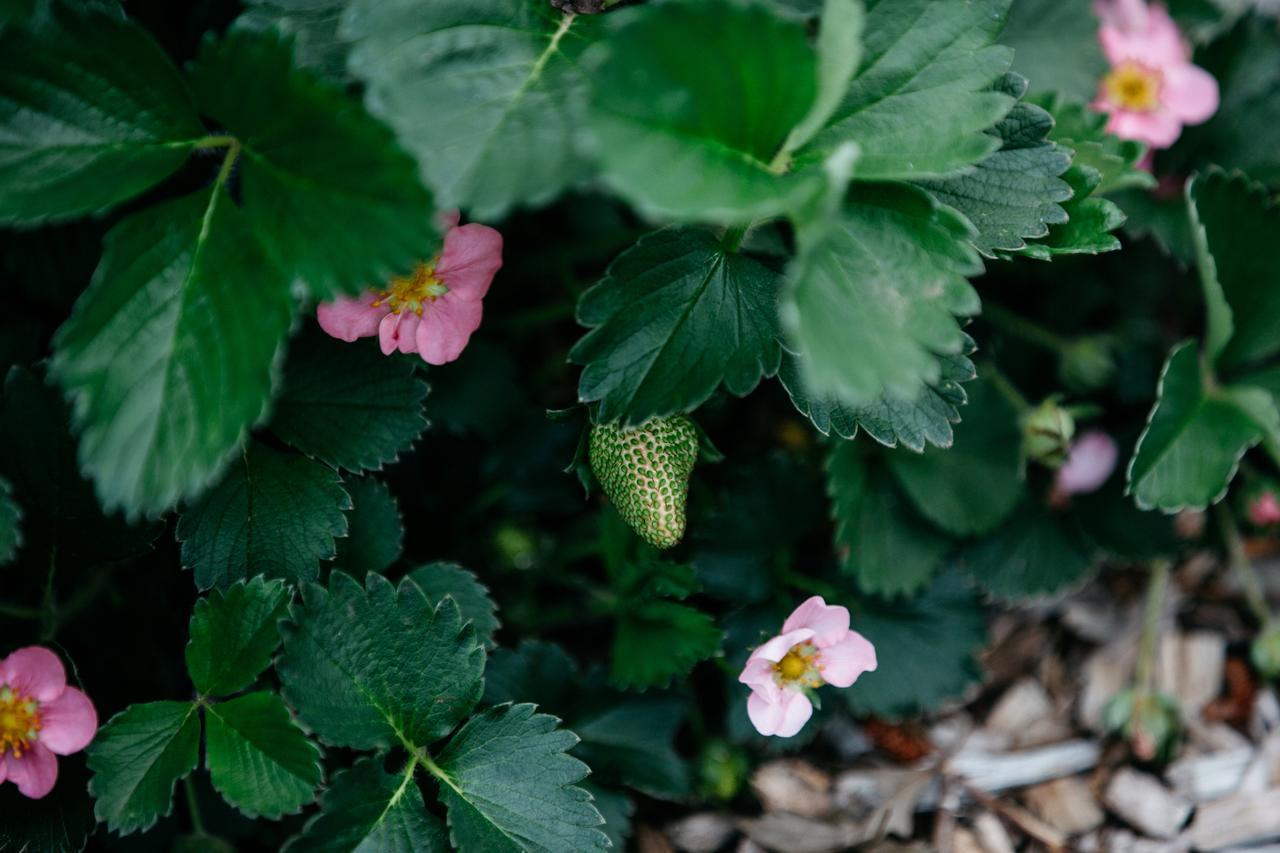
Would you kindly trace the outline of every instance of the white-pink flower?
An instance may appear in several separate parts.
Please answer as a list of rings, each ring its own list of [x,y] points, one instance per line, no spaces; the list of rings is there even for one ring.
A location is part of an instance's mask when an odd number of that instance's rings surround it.
[[[1191,63],[1191,49],[1163,5],[1148,5],[1140,0],[1097,0],[1095,8],[1102,22],[1098,38],[1112,68],[1101,82],[1093,108],[1109,114],[1108,131],[1122,138],[1144,142],[1154,148],[1167,148],[1177,140],[1184,125],[1201,123],[1214,114],[1219,104],[1218,84],[1212,75]]]
[[[1115,468],[1118,460],[1118,448],[1114,440],[1107,434],[1099,430],[1090,430],[1079,436],[1072,444],[1066,461],[1057,471],[1055,486],[1057,491],[1064,495],[1083,494],[1095,491],[1105,483]]]
[[[383,290],[368,290],[354,298],[344,297],[317,307],[317,319],[323,331],[348,343],[362,337],[378,336],[383,353],[416,353],[426,362],[438,366],[457,359],[482,321],[482,300],[502,263],[502,236],[495,229],[479,224],[456,225],[456,217],[451,217],[441,252],[433,261],[420,263],[409,275],[393,278]]]
[[[97,732],[97,715],[93,704],[83,692],[67,685],[65,670],[57,655],[43,647],[31,646],[19,649],[0,661],[0,784],[7,780],[16,784],[20,793],[32,799],[42,798],[52,790],[57,780],[57,756],[73,754],[85,748]]]
[[[869,641],[850,629],[850,614],[844,606],[828,606],[822,597],[814,596],[802,603],[785,621],[781,633],[754,649],[738,680],[752,688],[747,707],[751,722],[762,735],[788,737],[795,735],[812,716],[813,706],[807,692],[826,684],[838,687],[850,687],[862,673],[875,670],[877,665],[875,649]]]

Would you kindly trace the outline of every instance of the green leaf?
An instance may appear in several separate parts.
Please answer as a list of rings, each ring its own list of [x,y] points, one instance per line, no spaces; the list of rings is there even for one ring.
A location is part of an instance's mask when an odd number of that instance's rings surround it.
[[[809,115],[818,91],[818,61],[800,22],[780,18],[766,5],[735,0],[667,0],[607,15],[610,32],[587,60],[594,86],[589,123],[595,136],[604,177],[614,189],[651,216],[744,224],[755,218],[778,215],[797,205],[824,184],[818,174],[781,174],[786,162],[784,143],[794,127]]]
[[[1091,168],[1099,173],[1101,180],[1094,192],[1104,194],[1130,189],[1154,189],[1157,180],[1150,172],[1137,166],[1147,151],[1145,144],[1136,141],[1123,139],[1106,132],[1107,115],[1092,110],[1083,102],[1061,100],[1054,95],[1039,100],[1040,105],[1052,114],[1055,123],[1048,138],[1071,150],[1073,165]]]
[[[326,743],[358,749],[371,749],[403,744],[411,748],[425,746],[444,736],[470,712],[481,695],[485,655],[474,628],[466,624],[456,604],[444,600],[433,608],[417,584],[404,580],[397,588],[380,575],[368,574],[364,590],[351,576],[334,571],[328,589],[314,584],[302,584],[302,603],[281,626],[285,646],[277,665],[285,697],[303,722]]]
[[[784,146],[786,151],[793,151],[806,143],[820,130],[839,106],[860,63],[865,12],[860,0],[824,0],[817,42],[817,84],[816,97],[809,111],[789,135]]]
[[[335,471],[302,456],[273,449],[257,441],[250,441],[220,482],[182,515],[175,534],[182,545],[182,565],[192,568],[197,588],[224,587],[257,573],[292,580],[315,580],[319,575],[319,563],[336,555],[335,538],[347,534],[347,522],[343,510],[350,508],[350,500]]]
[[[277,356],[290,323],[291,302],[286,281],[256,240],[246,220],[219,183],[211,189],[145,209],[116,225],[107,235],[103,255],[92,282],[57,335],[52,371],[73,401],[76,421],[81,429],[80,458],[107,510],[122,506],[131,516],[158,513],[196,495],[215,478],[266,406]]]
[[[90,793],[96,798],[95,813],[98,820],[122,835],[149,828],[160,817],[169,815],[174,785],[194,769],[198,760],[200,723],[194,703],[165,701],[133,705],[111,718],[100,730],[88,750],[88,767],[94,774],[89,784]]]
[[[938,356],[962,354],[969,342],[953,315],[976,314],[980,301],[965,277],[982,273],[982,261],[966,241],[972,237],[969,224],[953,211],[936,205],[923,191],[888,185],[861,188],[835,218],[809,224],[800,231],[802,249],[790,272],[790,284],[783,301],[782,315],[791,345],[802,355],[802,377],[811,396],[835,398],[854,407],[870,404],[883,395],[916,400],[923,387],[941,378]]]
[[[514,206],[543,204],[586,176],[588,169],[580,140],[588,80],[577,60],[596,29],[590,16],[561,15],[540,0],[471,0],[464,4],[422,4],[413,0],[350,0],[341,33],[354,42],[349,69],[367,83],[366,105],[394,128],[402,144],[416,157],[423,180],[435,190],[441,208],[464,207],[478,220],[496,219]]]
[[[339,89],[293,67],[292,47],[275,36],[233,29],[219,41],[206,41],[190,75],[200,108],[242,142],[238,172],[243,209],[283,267],[304,282],[318,299],[353,291],[409,270],[415,262],[430,256],[438,245],[431,197],[416,178],[414,161],[398,147],[391,132]]]
[[[1013,70],[1029,80],[1034,92],[1054,92],[1071,99],[1089,101],[1097,94],[1099,82],[1109,66],[1098,41],[1099,22],[1087,0],[1015,0],[1010,9],[1007,22],[999,41],[1015,50]]]
[[[922,595],[903,604],[870,600],[853,609],[852,627],[873,643],[877,651],[878,671],[864,675],[844,694],[856,713],[905,718],[933,708],[943,701],[956,696],[981,678],[974,654],[986,643],[986,616],[972,589],[952,570],[941,574]]]
[[[180,167],[204,132],[183,81],[162,49],[143,28],[110,14],[86,10],[60,4],[51,19],[29,29],[11,27],[0,29],[0,187],[0,224],[32,224],[99,212],[156,184]]]
[[[82,755],[58,757],[58,782],[50,793],[38,800],[29,799],[12,784],[0,786],[0,850],[9,853],[79,853],[85,849],[95,828],[92,805],[86,786],[87,775]]]
[[[1127,469],[1128,487],[1139,507],[1172,513],[1187,508],[1201,509],[1223,498],[1244,453],[1262,439],[1264,430],[1229,393],[1207,387],[1201,357],[1194,341],[1185,341],[1172,350],[1161,374],[1156,401]]]
[[[1126,222],[1125,215],[1116,204],[1108,199],[1096,197],[1095,193],[1103,177],[1098,171],[1088,166],[1074,165],[1062,176],[1073,192],[1073,198],[1064,204],[1069,219],[1065,224],[1051,226],[1048,237],[1034,240],[1014,254],[1022,254],[1038,260],[1050,260],[1056,255],[1085,254],[1093,255],[1119,250],[1121,245],[1117,237],[1111,233]]]
[[[422,404],[428,392],[427,384],[415,376],[412,364],[406,360],[386,358],[373,345],[349,344],[316,333],[300,337],[291,347],[282,389],[274,407],[270,428],[276,435],[297,449],[332,466],[358,473],[396,461],[400,453],[407,450],[427,426]]]
[[[953,446],[947,450],[927,450],[922,454],[891,454],[888,458],[889,467],[898,482],[924,516],[948,533],[959,536],[982,534],[995,528],[1014,508],[1023,492],[1021,451],[1022,435],[1017,414],[1004,396],[987,382],[980,380],[969,385],[970,398],[964,423],[959,426]]]
[[[968,549],[963,557],[966,567],[985,590],[1000,599],[1009,600],[1044,594],[1053,594],[1084,579],[1094,564],[1092,547],[1072,517],[1052,514],[1029,499],[997,530]]]
[[[776,373],[780,357],[777,299],[783,277],[747,256],[728,251],[707,231],[694,229],[670,230],[649,234],[613,261],[604,279],[579,299],[578,321],[591,329],[572,350],[570,359],[585,366],[579,385],[579,400],[599,403],[598,420],[637,425],[651,418],[692,411],[707,400],[721,383],[736,396],[745,396],[765,377]]]
[[[0,478],[0,566],[12,560],[22,543],[22,533],[20,524],[23,512],[13,498],[11,488],[7,480]]]
[[[487,644],[492,642],[493,634],[501,626],[496,613],[497,607],[490,596],[488,588],[482,584],[474,573],[456,563],[438,561],[420,567],[410,572],[408,577],[420,587],[433,607],[438,605],[446,596],[451,597],[461,611],[462,617],[473,625],[481,642]]]
[[[1259,250],[1280,240],[1280,207],[1271,202],[1269,191],[1242,175],[1213,170],[1193,180],[1187,189],[1194,242],[1208,307],[1207,355],[1225,372],[1262,361],[1280,352],[1280,289],[1273,284],[1280,279],[1280,260],[1270,251]]]
[[[350,768],[337,774],[322,797],[321,811],[308,821],[302,834],[292,839],[285,849],[289,853],[350,853],[354,851],[379,851],[383,853],[446,853],[449,849],[443,822],[426,811],[421,792],[412,779],[417,762],[410,762],[403,771],[394,775],[386,773],[382,766],[384,756],[362,758]]]
[[[295,65],[313,72],[324,78],[339,82],[346,78],[346,68],[349,45],[339,34],[339,25],[347,0],[246,0],[245,9],[235,21],[233,26],[253,32],[272,30],[292,40]]]
[[[582,782],[581,787],[591,795],[595,806],[605,820],[601,829],[608,837],[613,849],[618,850],[626,850],[626,843],[632,832],[631,818],[636,806],[631,798],[624,793],[611,789],[604,788],[589,782]]]
[[[320,751],[294,723],[280,698],[275,693],[262,691],[248,694],[206,707],[206,763],[213,785],[226,801],[248,816],[274,820],[286,814],[293,814],[314,800],[316,788],[321,780]]]
[[[833,446],[827,461],[827,489],[832,501],[832,514],[836,522],[835,544],[843,572],[855,578],[861,591],[888,597],[913,594],[928,583],[952,547],[952,541],[925,522],[898,491],[882,465],[868,458],[863,448],[851,442],[842,442]]]
[[[937,200],[960,211],[978,229],[973,244],[986,257],[996,257],[997,250],[1016,250],[1026,245],[1026,239],[1047,236],[1050,225],[1067,223],[1068,217],[1061,204],[1072,196],[1072,188],[1060,177],[1072,163],[1070,153],[1046,139],[1054,124],[1052,115],[1039,107],[1019,100],[1012,109],[989,133],[1000,140],[1000,148],[977,164],[971,172],[950,178],[921,183]],[[1009,73],[993,88],[1020,100],[1028,84],[1020,77]]]
[[[565,753],[577,743],[576,735],[556,727],[556,718],[535,712],[533,704],[495,706],[474,717],[453,736],[437,760],[441,800],[447,805],[451,842],[462,853],[497,853],[533,850],[607,850],[609,841],[598,828],[604,821],[584,790],[572,786],[587,776],[588,767]]]
[[[385,484],[369,476],[344,480],[344,488],[351,497],[352,507],[348,512],[348,537],[336,541],[337,551],[334,564],[356,576],[372,572],[382,573],[399,559],[403,549],[404,525],[396,500]]]
[[[1011,110],[1013,98],[989,88],[1009,70],[1012,50],[992,44],[1003,23],[1010,0],[879,0],[868,2],[861,67],[826,128],[798,153],[797,164],[816,163],[844,143],[853,141],[860,149],[856,180],[947,177],[984,158],[999,148],[999,141],[986,133]]]
[[[190,622],[190,639],[185,652],[187,670],[197,690],[204,696],[226,696],[248,687],[269,664],[280,640],[277,624],[286,614],[291,595],[289,589],[279,580],[268,581],[259,575],[248,582],[240,581],[230,586],[225,592],[214,590],[196,602]]]
[[[722,633],[710,616],[691,606],[662,599],[639,602],[628,606],[618,614],[612,654],[612,678],[614,683],[625,689],[641,689],[668,684],[674,677],[687,673],[696,663],[713,655],[719,646]]]

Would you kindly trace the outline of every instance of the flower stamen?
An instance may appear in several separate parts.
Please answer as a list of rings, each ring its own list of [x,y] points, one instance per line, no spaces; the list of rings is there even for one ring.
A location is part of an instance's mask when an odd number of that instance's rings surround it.
[[[1124,110],[1143,113],[1155,111],[1160,106],[1160,94],[1162,83],[1162,75],[1159,71],[1135,62],[1125,62],[1113,69],[1103,80],[1103,87],[1110,101],[1117,107]]]
[[[421,316],[425,307],[447,293],[448,289],[435,274],[435,260],[419,263],[409,275],[393,277],[389,282],[387,288],[378,292],[377,297],[370,305],[375,308],[387,305],[391,313],[400,314],[406,308]]]
[[[8,685],[1,685],[0,690],[0,758],[8,752],[15,758],[21,758],[23,754],[38,738],[38,734],[42,726],[39,714],[39,704],[35,699],[20,695]]]
[[[818,649],[810,643],[805,642],[792,647],[774,667],[776,680],[782,687],[793,686],[815,688],[820,687],[824,682],[821,676],[822,665],[818,663]]]

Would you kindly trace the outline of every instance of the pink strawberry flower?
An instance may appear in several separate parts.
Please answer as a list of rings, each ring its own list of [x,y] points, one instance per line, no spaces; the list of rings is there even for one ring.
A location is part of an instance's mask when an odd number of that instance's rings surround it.
[[[395,352],[416,353],[429,364],[442,365],[457,359],[482,321],[482,300],[502,262],[502,237],[495,229],[476,223],[458,226],[454,215],[445,234],[442,252],[431,261],[419,263],[410,274],[392,278],[385,289],[366,291],[356,298],[344,297],[317,307],[317,319],[322,329],[331,336],[349,342],[377,334],[383,354]]]
[[[1280,501],[1272,490],[1267,490],[1261,492],[1250,501],[1247,511],[1250,522],[1257,527],[1266,527],[1280,523]]]
[[[1077,438],[1072,444],[1066,462],[1057,470],[1055,490],[1064,495],[1084,494],[1096,491],[1106,482],[1114,470],[1118,459],[1118,449],[1114,440],[1101,430],[1090,430]]]
[[[42,798],[52,790],[57,778],[56,755],[69,755],[84,749],[94,737],[98,724],[95,708],[84,692],[67,685],[65,670],[57,655],[43,647],[31,646],[19,649],[0,661],[0,784],[7,780],[16,784],[20,793],[32,799]]]
[[[749,719],[761,735],[791,737],[800,730],[812,715],[813,707],[808,692],[825,684],[843,688],[851,686],[862,673],[876,670],[876,651],[869,641],[849,628],[851,616],[845,607],[827,605],[821,596],[813,596],[801,604],[785,621],[781,634],[767,641],[752,652],[738,680],[752,688],[747,704]]]
[[[1100,83],[1098,96],[1091,107],[1110,115],[1106,130],[1122,138],[1144,142],[1154,148],[1167,148],[1177,140],[1184,125],[1204,122],[1217,110],[1219,102],[1218,84],[1211,74],[1190,63],[1191,49],[1163,5],[1148,5],[1140,0],[1097,0],[1095,7],[1103,24],[1099,31],[1099,41],[1112,68]]]

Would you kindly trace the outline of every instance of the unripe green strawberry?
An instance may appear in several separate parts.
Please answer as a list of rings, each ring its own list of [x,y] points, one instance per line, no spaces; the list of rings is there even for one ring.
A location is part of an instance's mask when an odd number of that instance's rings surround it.
[[[659,548],[671,548],[683,537],[686,524],[686,501],[689,479],[698,454],[699,442],[696,428],[686,416],[678,415],[652,419],[637,427],[624,428],[614,424],[595,425],[592,429],[590,439],[590,461],[592,470],[623,519],[646,541]]]

